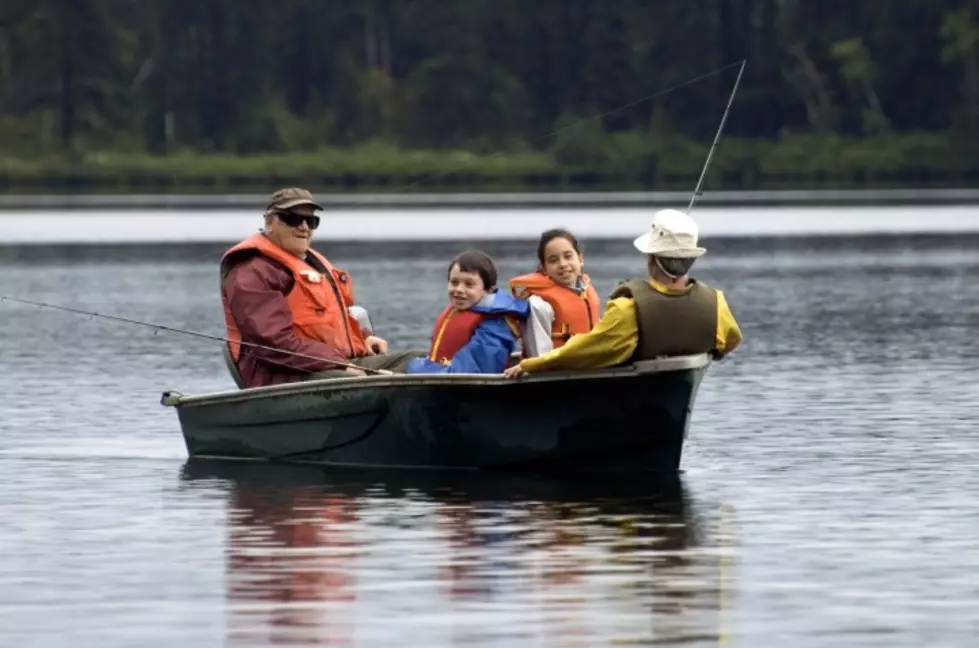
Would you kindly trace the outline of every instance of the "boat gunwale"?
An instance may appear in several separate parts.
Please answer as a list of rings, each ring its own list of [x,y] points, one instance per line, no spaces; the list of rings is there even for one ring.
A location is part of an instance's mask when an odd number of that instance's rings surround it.
[[[509,379],[500,374],[408,374],[353,376],[300,381],[274,385],[191,395],[187,395],[175,390],[166,390],[162,395],[161,404],[168,407],[195,406],[253,400],[288,395],[295,395],[369,388],[386,388],[440,386],[464,386],[515,387],[526,383],[560,382],[600,379],[627,378],[653,374],[702,369],[711,363],[711,356],[705,353],[660,358],[636,362],[631,364],[607,369],[553,372],[526,375],[518,379]]]

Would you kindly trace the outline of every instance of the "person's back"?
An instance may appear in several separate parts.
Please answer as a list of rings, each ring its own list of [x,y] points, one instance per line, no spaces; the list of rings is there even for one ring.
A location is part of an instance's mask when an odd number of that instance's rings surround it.
[[[698,227],[686,213],[668,209],[658,212],[651,230],[634,240],[634,246],[647,256],[647,278],[624,282],[611,295],[611,299],[630,297],[634,309],[638,338],[632,361],[653,359],[657,357],[709,353],[720,359],[741,343],[741,333],[722,292],[688,277],[692,266],[707,250],[698,245]]]
[[[688,279],[685,286],[672,288],[656,280],[635,279],[623,283],[611,294],[610,301],[624,297],[633,299],[638,332],[638,343],[632,360],[644,360],[658,357],[706,353],[716,349],[716,337],[719,314],[717,291],[693,279]]]

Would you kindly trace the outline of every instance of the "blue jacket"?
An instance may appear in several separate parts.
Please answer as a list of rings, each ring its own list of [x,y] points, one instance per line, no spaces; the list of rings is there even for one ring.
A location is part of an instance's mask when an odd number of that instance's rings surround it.
[[[470,309],[474,312],[497,316],[488,318],[478,325],[468,343],[454,355],[449,366],[423,358],[414,358],[406,367],[406,373],[448,373],[452,374],[461,373],[492,374],[503,372],[516,345],[518,337],[504,319],[504,316],[516,317],[520,320],[525,320],[529,313],[529,303],[523,299],[515,297],[506,292],[499,291],[487,295]]]

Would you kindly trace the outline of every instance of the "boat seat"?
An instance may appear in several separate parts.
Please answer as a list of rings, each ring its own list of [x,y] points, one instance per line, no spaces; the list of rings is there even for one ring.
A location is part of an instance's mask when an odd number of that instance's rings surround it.
[[[240,389],[245,389],[245,384],[231,354],[229,344],[223,344],[224,353],[223,353],[226,365],[233,380]]]

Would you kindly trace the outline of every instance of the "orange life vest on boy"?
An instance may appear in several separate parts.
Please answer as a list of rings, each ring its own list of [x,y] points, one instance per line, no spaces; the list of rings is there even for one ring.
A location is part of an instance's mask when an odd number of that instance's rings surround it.
[[[551,333],[554,349],[563,346],[572,335],[587,333],[592,329],[600,317],[600,297],[590,282],[588,275],[583,274],[582,278],[585,288],[581,293],[558,284],[543,273],[535,272],[516,277],[509,282],[514,295],[525,299],[535,295],[547,302],[555,312]]]
[[[307,253],[321,264],[327,271],[326,276],[306,262],[289,253],[262,234],[256,234],[225,251],[221,261],[222,279],[230,268],[229,259],[240,252],[252,250],[278,263],[290,272],[294,280],[294,287],[286,297],[288,307],[293,319],[293,330],[298,338],[324,342],[331,345],[349,358],[368,355],[364,335],[357,320],[347,310],[354,304],[352,280],[346,272],[333,267],[327,259],[310,248]],[[241,335],[233,318],[225,296],[221,293],[230,351],[235,362],[239,359]]]
[[[469,310],[459,310],[447,305],[435,322],[431,339],[431,344],[428,358],[432,361],[448,364],[456,354],[469,342],[478,326],[486,319],[487,315]]]

